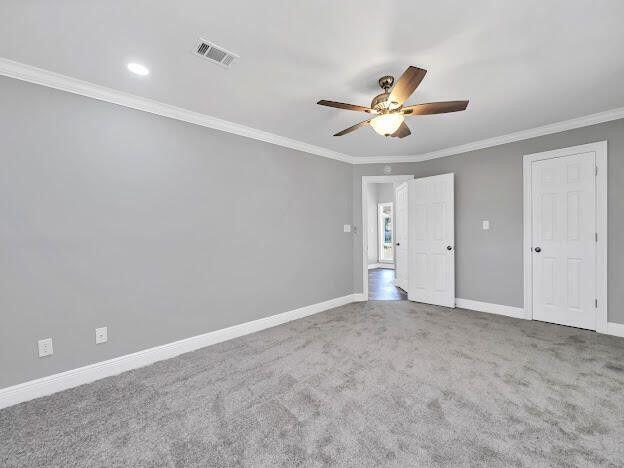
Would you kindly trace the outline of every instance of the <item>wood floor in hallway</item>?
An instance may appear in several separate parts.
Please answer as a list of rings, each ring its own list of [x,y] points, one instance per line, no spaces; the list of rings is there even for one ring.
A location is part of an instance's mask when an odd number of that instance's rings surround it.
[[[368,297],[371,300],[407,300],[407,293],[394,285],[395,273],[394,269],[378,268],[374,269],[368,270],[368,284],[369,288]]]

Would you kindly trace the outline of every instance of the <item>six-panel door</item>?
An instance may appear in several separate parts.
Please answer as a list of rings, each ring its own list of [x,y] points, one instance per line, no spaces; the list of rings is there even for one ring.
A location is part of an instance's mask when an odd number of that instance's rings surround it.
[[[453,307],[455,306],[454,211],[454,174],[444,174],[437,176],[422,178],[409,181],[408,215],[409,235],[409,263],[408,296],[409,300]]]
[[[596,254],[596,225],[595,152],[587,153],[544,160],[534,161],[531,166],[532,186],[531,190],[532,210],[532,249],[533,319],[596,330],[595,310],[596,286],[595,270]]]

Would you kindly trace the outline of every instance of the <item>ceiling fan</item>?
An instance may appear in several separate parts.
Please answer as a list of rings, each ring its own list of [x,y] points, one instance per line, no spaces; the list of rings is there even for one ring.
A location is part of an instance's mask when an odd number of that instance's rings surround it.
[[[378,82],[384,92],[374,97],[369,107],[325,100],[318,101],[319,105],[374,114],[377,116],[354,125],[333,135],[342,136],[359,128],[370,124],[377,133],[384,136],[403,138],[411,134],[410,130],[404,120],[404,116],[417,115],[439,114],[466,110],[469,101],[465,100],[427,103],[408,106],[404,107],[403,104],[416,89],[426,74],[426,70],[413,66],[409,66],[399,79],[393,89],[394,77],[390,76],[382,76]]]

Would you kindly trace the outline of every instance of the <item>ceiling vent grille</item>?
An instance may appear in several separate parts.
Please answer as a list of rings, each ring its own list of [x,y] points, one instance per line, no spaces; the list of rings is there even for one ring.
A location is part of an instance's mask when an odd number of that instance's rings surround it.
[[[229,68],[239,56],[223,48],[203,39],[200,39],[195,49],[195,54],[204,58],[225,68]]]

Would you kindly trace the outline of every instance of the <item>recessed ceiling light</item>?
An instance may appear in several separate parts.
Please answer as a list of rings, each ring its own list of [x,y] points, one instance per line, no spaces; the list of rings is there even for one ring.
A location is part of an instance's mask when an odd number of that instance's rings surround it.
[[[141,64],[132,62],[133,63],[128,63],[127,68],[132,72],[136,74],[141,76],[145,76],[149,74],[150,72],[148,68]]]

